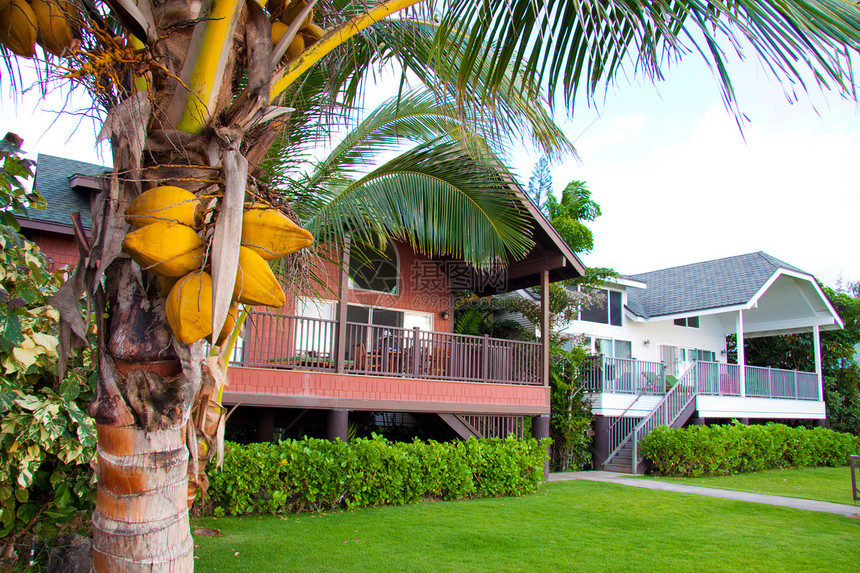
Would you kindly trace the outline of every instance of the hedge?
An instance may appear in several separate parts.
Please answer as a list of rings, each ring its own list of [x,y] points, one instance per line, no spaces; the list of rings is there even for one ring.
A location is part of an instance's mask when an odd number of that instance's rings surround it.
[[[318,439],[286,440],[277,444],[263,443],[243,445],[228,442],[223,469],[208,468],[209,486],[205,508],[217,514],[274,514],[341,507],[349,509],[374,505],[411,503],[425,499],[453,499],[518,495],[535,492],[542,480],[548,441],[505,439],[473,439],[448,443],[429,442],[393,443],[376,436],[368,439],[357,439],[348,443]]]
[[[642,456],[651,461],[655,470],[663,475],[676,476],[731,475],[736,473],[770,469],[847,465],[851,454],[860,454],[860,437],[823,428],[791,428],[782,424],[744,425],[737,422],[729,425],[693,426],[681,429],[672,429],[660,426],[642,440],[641,448]]]

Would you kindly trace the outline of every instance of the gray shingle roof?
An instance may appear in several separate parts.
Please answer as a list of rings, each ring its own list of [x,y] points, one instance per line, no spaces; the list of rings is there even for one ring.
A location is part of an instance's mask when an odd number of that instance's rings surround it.
[[[71,226],[70,213],[80,212],[83,224],[87,228],[91,228],[92,224],[90,213],[90,190],[73,190],[69,184],[69,178],[75,174],[88,175],[97,175],[109,169],[103,166],[38,153],[34,187],[47,201],[47,209],[43,210],[32,208],[28,209],[29,220],[48,223],[57,223]]]
[[[779,268],[809,275],[803,271],[763,252],[757,252],[633,275],[628,277],[648,284],[646,289],[628,288],[628,309],[636,315],[645,318],[688,313],[748,303]]]

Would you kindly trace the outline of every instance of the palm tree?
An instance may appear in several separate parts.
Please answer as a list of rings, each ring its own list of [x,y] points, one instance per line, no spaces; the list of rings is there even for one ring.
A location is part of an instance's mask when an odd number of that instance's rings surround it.
[[[391,57],[458,104],[458,116],[466,122],[498,117],[497,135],[506,120],[519,117],[536,126],[542,111],[526,103],[541,97],[540,88],[561,89],[570,103],[580,87],[588,94],[613,77],[627,59],[652,77],[659,76],[662,55],[684,55],[682,41],[703,34],[703,52],[720,72],[728,102],[733,98],[716,36],[744,36],[776,74],[791,81],[802,77],[796,59],[812,68],[815,79],[849,90],[847,52],[860,46],[860,12],[854,5],[834,0],[682,3],[506,0],[502,2],[457,0],[448,12],[434,46],[412,41],[417,21],[433,22],[431,3],[424,14],[414,11],[390,27],[373,25],[419,0],[302,2],[270,1],[266,11],[258,3],[221,0],[158,2],[147,0],[49,0],[57,8],[40,41],[62,55],[61,77],[84,84],[107,113],[102,136],[111,140],[115,168],[94,214],[93,242],[82,241],[83,256],[77,271],[54,301],[63,318],[62,352],[85,340],[86,325],[76,304],[85,290],[94,302],[99,341],[98,393],[89,411],[97,421],[99,441],[99,499],[93,520],[95,571],[188,570],[194,568],[185,501],[187,464],[196,476],[196,442],[207,419],[190,417],[194,403],[216,397],[225,375],[219,358],[206,359],[203,343],[176,344],[166,323],[157,281],[121,255],[121,241],[128,230],[122,211],[145,188],[168,181],[210,198],[214,232],[206,237],[214,281],[215,332],[225,316],[238,258],[237,232],[246,190],[263,199],[272,195],[260,176],[259,163],[281,131],[304,141],[321,121],[329,123],[356,108],[368,71]],[[34,15],[23,0],[12,0],[2,21],[14,23],[1,34],[7,54],[33,55]],[[437,169],[432,162],[481,149],[463,137],[457,144],[442,139],[405,159]],[[359,187],[324,182],[334,198],[364,192],[371,201],[382,200],[386,179],[381,176]],[[276,44],[271,42],[272,21],[286,13],[290,23]],[[411,227],[431,247],[434,227],[419,222]],[[552,140],[553,134],[538,126],[532,133],[540,143]],[[56,34],[57,17],[71,23],[68,33]],[[331,216],[350,216],[336,199]],[[478,263],[485,254],[463,250]],[[395,220],[390,228],[411,228]],[[355,221],[367,213],[352,211]],[[329,225],[335,235],[344,227]]]

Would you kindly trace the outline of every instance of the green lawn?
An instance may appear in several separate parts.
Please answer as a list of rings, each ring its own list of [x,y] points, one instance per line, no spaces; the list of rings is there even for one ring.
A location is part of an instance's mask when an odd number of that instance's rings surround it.
[[[769,470],[726,476],[691,478],[673,478],[663,477],[647,479],[689,485],[784,496],[853,505],[850,468],[846,467],[837,468],[821,467],[792,470]]]
[[[547,483],[538,493],[526,497],[427,503],[396,507],[381,507],[341,513],[291,515],[287,517],[208,518],[196,521],[194,526],[219,528],[223,537],[195,537],[196,571],[290,572],[301,571],[445,572],[548,571],[727,571],[857,571],[860,558],[860,520],[828,514],[587,481]]]

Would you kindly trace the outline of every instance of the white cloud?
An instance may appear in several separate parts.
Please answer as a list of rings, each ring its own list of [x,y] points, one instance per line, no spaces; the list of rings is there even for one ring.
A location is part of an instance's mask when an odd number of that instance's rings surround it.
[[[622,272],[637,272],[752,251],[763,250],[812,273],[827,284],[834,285],[840,272],[847,279],[860,279],[860,259],[854,255],[856,217],[860,210],[860,133],[821,121],[819,132],[793,126],[791,122],[751,124],[745,129],[746,143],[733,120],[721,107],[708,110],[697,120],[689,137],[633,155],[596,154],[586,160],[585,177],[605,215],[594,224],[596,249],[586,263],[613,267]],[[645,133],[655,123],[646,120]]]

